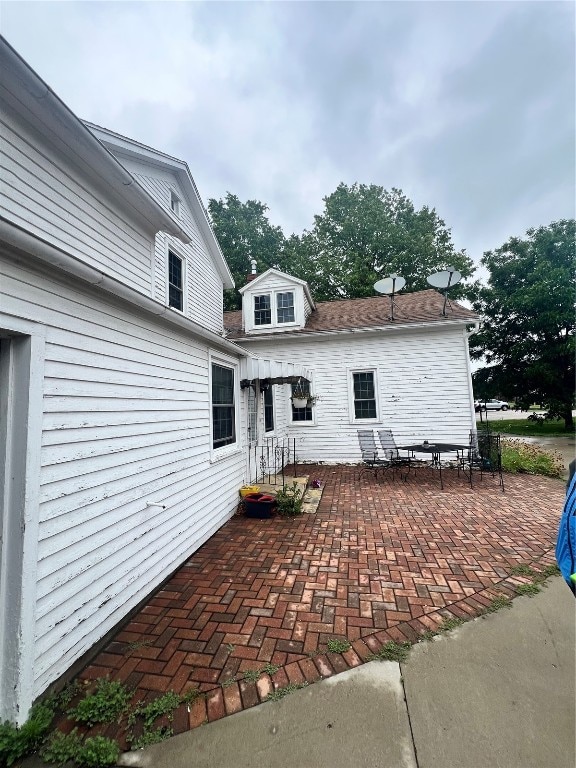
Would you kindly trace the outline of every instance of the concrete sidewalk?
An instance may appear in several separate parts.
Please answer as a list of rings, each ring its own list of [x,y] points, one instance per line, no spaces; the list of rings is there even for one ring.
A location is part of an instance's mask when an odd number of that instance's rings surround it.
[[[556,577],[537,596],[515,598],[512,607],[475,620],[442,637],[414,646],[406,663],[373,662],[295,692],[280,701],[267,703],[180,735],[162,743],[122,757],[122,765],[149,768],[388,768],[571,768],[576,764],[574,731],[575,715],[575,601],[561,578]]]

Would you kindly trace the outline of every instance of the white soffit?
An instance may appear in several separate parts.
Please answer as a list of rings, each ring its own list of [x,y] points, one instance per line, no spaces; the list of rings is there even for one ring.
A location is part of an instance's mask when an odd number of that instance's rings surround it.
[[[246,379],[250,381],[268,379],[272,383],[280,384],[289,383],[295,383],[300,379],[305,379],[311,381],[312,375],[310,370],[304,366],[293,363],[259,358],[245,358],[240,360],[241,379]]]

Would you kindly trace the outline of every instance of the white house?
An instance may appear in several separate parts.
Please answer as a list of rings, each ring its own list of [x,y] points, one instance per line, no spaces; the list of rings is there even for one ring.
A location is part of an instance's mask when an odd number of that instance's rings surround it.
[[[4,40],[0,39],[0,81],[2,140],[0,149],[0,611],[0,720],[25,721],[31,702],[75,665],[233,514],[247,472],[245,394],[239,387],[249,353],[223,337],[222,290],[234,286],[186,164],[79,120]],[[297,369],[293,366],[274,366],[289,381]],[[218,491],[218,503],[205,504],[205,496]]]
[[[444,314],[444,297],[433,289],[396,295],[393,320],[388,296],[315,303],[305,282],[270,268],[241,288],[243,311],[223,313],[227,336],[259,357],[273,356],[276,360],[299,361],[310,369],[311,392],[318,398],[313,405],[302,408],[292,407],[290,386],[270,387],[261,396],[259,434],[266,436],[287,434],[296,440],[296,451],[299,461],[336,463],[360,460],[357,429],[381,426],[392,429],[398,444],[408,444],[431,437],[436,441],[466,443],[475,422],[467,336],[477,320],[476,315],[454,302],[447,302]]]

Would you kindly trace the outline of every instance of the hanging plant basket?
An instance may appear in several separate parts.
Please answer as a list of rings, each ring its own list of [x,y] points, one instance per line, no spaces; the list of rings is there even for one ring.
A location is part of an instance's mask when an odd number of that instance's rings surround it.
[[[293,396],[292,399],[292,403],[294,408],[299,409],[305,408],[308,404],[308,397],[301,397]]]

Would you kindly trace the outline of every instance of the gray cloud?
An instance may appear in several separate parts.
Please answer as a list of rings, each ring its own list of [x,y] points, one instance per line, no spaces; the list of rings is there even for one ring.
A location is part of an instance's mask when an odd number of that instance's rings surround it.
[[[527,228],[574,215],[574,8],[571,3],[551,2],[329,2],[3,3],[2,33],[77,114],[188,161],[205,201],[231,191],[243,199],[256,198],[270,205],[270,218],[288,233],[310,227],[323,199],[342,180],[401,187],[418,205],[433,205],[452,229],[457,247],[465,247],[474,258]]]

